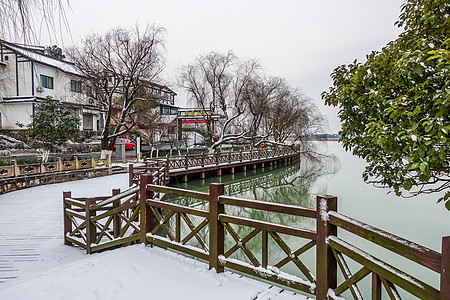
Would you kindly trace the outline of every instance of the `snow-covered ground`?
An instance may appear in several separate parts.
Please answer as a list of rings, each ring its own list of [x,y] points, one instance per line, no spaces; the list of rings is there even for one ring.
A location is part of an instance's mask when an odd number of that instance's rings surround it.
[[[208,270],[207,264],[165,250],[136,245],[92,255],[85,255],[82,249],[63,245],[62,191],[72,191],[72,197],[88,197],[110,195],[112,188],[127,188],[128,174],[120,174],[105,177],[37,187],[0,195],[0,299],[136,299],[140,297],[154,299],[271,299],[287,300],[308,298],[285,290],[228,272],[218,274],[213,270]]]

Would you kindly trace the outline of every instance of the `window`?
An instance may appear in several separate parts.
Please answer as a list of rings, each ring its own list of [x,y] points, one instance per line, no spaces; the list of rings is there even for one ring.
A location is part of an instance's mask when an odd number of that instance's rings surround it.
[[[93,115],[83,114],[83,130],[93,130]]]
[[[74,92],[81,93],[81,83],[80,81],[72,80],[71,80],[70,84],[71,88],[71,91]]]
[[[42,75],[40,75],[40,84],[41,86],[46,88],[53,89],[53,77]]]

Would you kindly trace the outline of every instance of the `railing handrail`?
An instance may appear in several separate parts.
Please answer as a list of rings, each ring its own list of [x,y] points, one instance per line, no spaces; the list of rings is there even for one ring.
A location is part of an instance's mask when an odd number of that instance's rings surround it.
[[[316,218],[316,210],[311,208],[285,204],[257,200],[245,199],[236,197],[228,196],[220,196],[218,199],[219,203],[228,205],[237,206],[256,209],[266,211],[276,212],[291,215],[307,217],[312,218]]]
[[[209,198],[209,193],[207,193],[195,191],[185,189],[177,188],[173,188],[169,187],[150,184],[147,185],[147,190],[149,191],[165,193],[171,195],[182,196],[203,200],[208,200]]]
[[[139,186],[133,185],[126,190],[117,195],[111,197],[100,202],[89,206],[89,209],[94,210],[98,209],[113,202],[117,200],[120,200],[128,196],[135,194],[139,192]]]

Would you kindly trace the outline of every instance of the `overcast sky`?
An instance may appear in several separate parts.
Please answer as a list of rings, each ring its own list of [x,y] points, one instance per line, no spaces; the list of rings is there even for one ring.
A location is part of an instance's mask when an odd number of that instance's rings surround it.
[[[286,78],[291,86],[301,88],[305,94],[314,99],[322,112],[328,116],[331,132],[338,132],[339,122],[335,116],[336,110],[323,106],[320,94],[331,85],[330,73],[339,65],[350,63],[356,58],[361,61],[365,61],[365,55],[374,50],[379,50],[390,41],[396,38],[401,31],[394,24],[398,18],[403,0],[241,0],[216,1],[212,0],[148,0],[144,1],[130,0],[125,1],[113,0],[70,0],[72,9],[67,12],[72,38],[64,38],[64,46],[76,43],[83,37],[94,32],[104,32],[114,27],[123,26],[131,28],[137,24],[143,26],[154,23],[167,29],[166,56],[167,67],[163,76],[170,82],[175,79],[181,66],[191,63],[198,56],[213,51],[226,53],[230,49],[240,58],[255,58],[263,65],[267,74]],[[170,87],[180,95],[176,99],[177,104],[182,106],[186,104],[186,97],[176,85]]]

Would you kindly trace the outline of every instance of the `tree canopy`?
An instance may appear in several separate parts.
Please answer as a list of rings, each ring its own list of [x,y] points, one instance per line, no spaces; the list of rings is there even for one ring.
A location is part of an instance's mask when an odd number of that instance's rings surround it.
[[[163,54],[164,46],[164,29],[155,25],[149,25],[142,31],[137,27],[133,30],[122,28],[113,29],[104,34],[94,34],[83,39],[81,46],[69,49],[67,53],[83,77],[83,88],[87,91],[88,95],[95,105],[105,111],[105,116],[103,129],[101,136],[102,156],[105,151],[111,151],[117,137],[129,131],[137,125],[140,112],[144,109],[148,110],[148,106],[141,103],[151,100],[158,100],[161,96],[158,89],[154,89],[154,81],[166,66]]]
[[[27,127],[26,134],[35,141],[40,148],[44,150],[43,157],[45,162],[47,160],[49,152],[56,146],[60,146],[66,144],[69,140],[78,141],[82,139],[83,135],[79,128],[80,126],[80,119],[74,110],[49,97],[37,105],[32,121]]]
[[[178,83],[185,89],[193,105],[200,110],[210,112],[201,115],[206,124],[205,129],[196,129],[205,139],[206,144],[210,149],[214,149],[222,144],[240,141],[256,146],[263,144],[290,145],[295,144],[321,129],[325,122],[312,101],[297,89],[290,87],[284,78],[267,76],[258,62],[254,60],[241,60],[230,51],[225,54],[213,52],[197,57],[193,63],[183,67]]]
[[[439,193],[439,201],[445,200],[446,207],[450,210],[450,121],[450,24],[449,20],[450,6],[449,1],[437,0],[408,0],[402,7],[402,11],[397,24],[405,30],[396,40],[389,43],[381,50],[372,52],[364,63],[357,62],[337,67],[332,74],[333,86],[321,95],[327,105],[339,106],[338,115],[342,124],[341,141],[346,150],[351,149],[354,154],[365,159],[368,163],[363,175],[364,180],[377,186],[393,188],[396,194],[407,197],[425,193]]]

